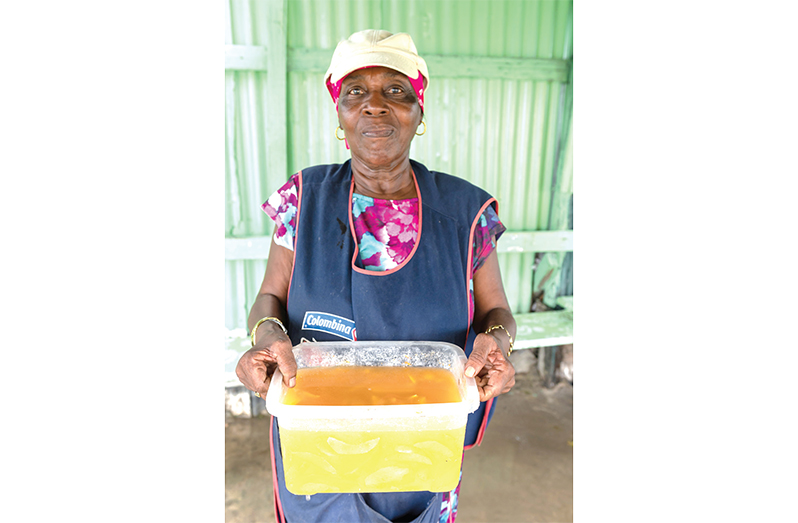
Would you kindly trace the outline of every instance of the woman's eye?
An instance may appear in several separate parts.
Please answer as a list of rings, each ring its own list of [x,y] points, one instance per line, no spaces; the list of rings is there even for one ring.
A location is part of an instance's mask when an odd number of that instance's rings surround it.
[[[389,92],[392,94],[401,94],[405,91],[400,87],[391,87],[390,89],[389,87]]]
[[[348,92],[348,94],[353,95],[359,95],[363,93],[362,89],[360,88],[354,87],[356,88],[351,88]]]

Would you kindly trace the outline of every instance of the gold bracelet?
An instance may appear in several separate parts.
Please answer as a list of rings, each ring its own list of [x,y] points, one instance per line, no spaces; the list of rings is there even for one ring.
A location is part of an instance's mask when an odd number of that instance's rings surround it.
[[[509,349],[507,354],[508,356],[512,353],[514,344],[513,339],[508,330],[502,325],[498,324],[499,325],[494,325],[488,328],[484,333],[487,334],[494,330],[499,329],[504,330],[507,335],[509,339]]]
[[[251,335],[251,346],[254,347],[256,342],[256,332],[259,326],[266,321],[271,321],[275,323],[280,326],[280,327],[287,336],[288,334],[287,330],[283,324],[278,318],[274,317],[266,317],[259,320],[256,324],[252,330]]]

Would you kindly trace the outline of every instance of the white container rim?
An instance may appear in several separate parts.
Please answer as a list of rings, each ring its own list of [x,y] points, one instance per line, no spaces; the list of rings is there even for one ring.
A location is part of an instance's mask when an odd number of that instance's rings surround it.
[[[407,405],[340,406],[285,405],[280,402],[284,385],[282,372],[278,368],[273,375],[266,398],[266,405],[269,413],[278,418],[282,415],[296,419],[371,419],[466,416],[477,409],[480,403],[475,379],[460,375],[465,381],[466,397],[460,402]],[[419,345],[446,346],[456,350],[457,356],[461,363],[460,367],[464,368],[466,358],[462,349],[452,344],[441,342],[392,342],[377,341],[373,342],[347,342],[349,346],[361,344],[376,347],[389,346],[393,347],[410,344]],[[294,347],[294,351],[301,350],[303,345],[307,347],[340,344],[336,342],[307,342]]]

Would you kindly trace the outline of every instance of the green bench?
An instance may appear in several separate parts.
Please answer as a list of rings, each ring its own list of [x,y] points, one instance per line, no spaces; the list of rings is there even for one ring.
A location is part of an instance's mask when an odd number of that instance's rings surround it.
[[[560,310],[555,310],[527,313],[514,314],[517,326],[517,331],[514,350],[573,344],[573,320],[572,297],[568,297],[561,297],[557,298],[557,304],[564,308]]]

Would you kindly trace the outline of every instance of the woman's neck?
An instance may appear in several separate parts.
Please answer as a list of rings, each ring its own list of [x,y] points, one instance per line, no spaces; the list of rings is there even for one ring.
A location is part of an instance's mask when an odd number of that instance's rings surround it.
[[[409,199],[417,196],[416,189],[411,166],[407,157],[403,158],[397,165],[389,165],[376,167],[367,165],[352,156],[351,167],[355,185],[354,192],[362,195],[380,199],[393,200]]]

